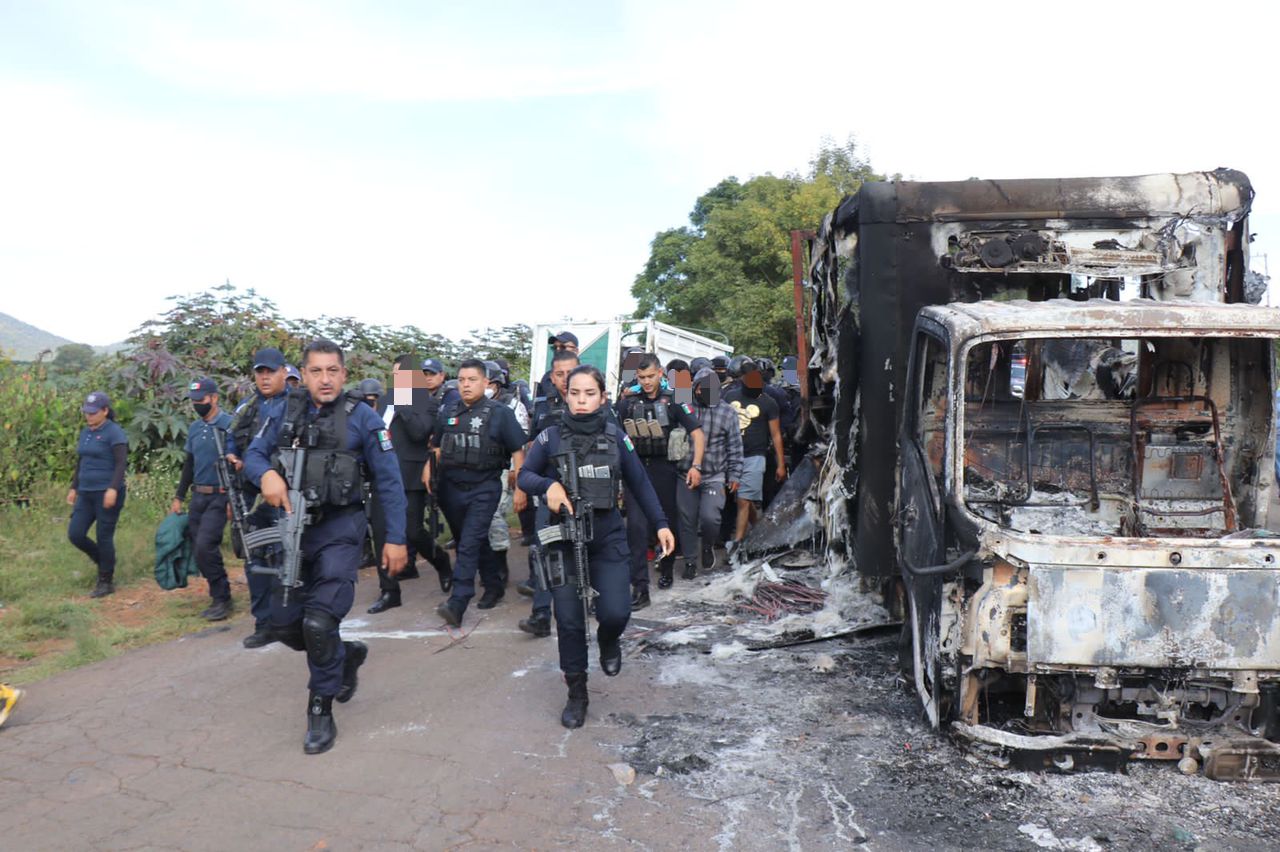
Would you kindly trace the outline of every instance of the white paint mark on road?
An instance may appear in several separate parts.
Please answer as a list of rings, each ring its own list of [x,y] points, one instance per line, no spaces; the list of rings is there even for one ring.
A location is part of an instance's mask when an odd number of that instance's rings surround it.
[[[512,678],[522,678],[528,674],[528,669],[520,669],[512,672]]]
[[[401,639],[418,640],[442,637],[454,639],[458,636],[442,629],[428,630],[408,630],[382,631],[351,629],[349,624],[344,624],[341,633],[344,640],[393,639]],[[476,629],[468,632],[468,638],[480,636],[513,635],[524,635],[521,631],[514,629]]]
[[[1018,832],[1028,836],[1035,845],[1041,848],[1055,850],[1069,850],[1073,852],[1101,852],[1102,847],[1090,837],[1075,839],[1070,838],[1058,839],[1051,829],[1030,823],[1018,826]]]

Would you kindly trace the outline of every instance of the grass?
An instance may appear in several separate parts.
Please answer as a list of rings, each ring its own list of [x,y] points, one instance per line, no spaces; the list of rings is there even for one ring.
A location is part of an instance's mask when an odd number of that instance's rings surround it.
[[[154,533],[168,508],[166,497],[173,483],[147,483],[144,477],[134,477],[116,531],[116,594],[96,601],[87,597],[97,578],[95,566],[67,540],[66,529],[71,507],[65,503],[66,487],[52,483],[36,491],[29,507],[0,506],[0,679],[24,684],[115,655],[127,649],[184,635],[209,626],[197,613],[208,604],[206,583],[194,577],[187,589],[164,593],[154,582]],[[239,572],[238,563],[224,544],[224,556],[233,580]]]

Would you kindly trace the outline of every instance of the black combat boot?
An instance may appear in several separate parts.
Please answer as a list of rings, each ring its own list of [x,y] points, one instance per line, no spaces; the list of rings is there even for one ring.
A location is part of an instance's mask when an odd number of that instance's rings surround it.
[[[534,610],[529,618],[521,619],[518,623],[519,629],[535,637],[548,637],[551,632],[551,616],[547,610]]]
[[[357,672],[368,656],[368,647],[361,641],[344,641],[345,653],[343,672],[343,681],[338,693],[334,698],[340,703],[346,703],[353,697],[357,690],[358,680]]]
[[[648,586],[644,585],[642,586],[637,586],[633,592],[631,599],[631,611],[634,612],[648,607],[651,603]]]
[[[454,603],[451,598],[438,605],[435,611],[448,625],[455,627],[460,627],[464,613],[461,605]]]
[[[392,608],[398,607],[402,606],[400,589],[394,590],[383,590],[379,598],[367,611],[368,614],[377,614]]]
[[[307,730],[304,741],[304,753],[309,754],[319,754],[331,749],[336,739],[336,727],[332,713],[332,697],[319,695],[312,692],[309,699],[307,722]]]
[[[495,555],[497,563],[499,580],[501,589],[505,590],[509,584],[508,550],[496,551]]]
[[[477,605],[477,609],[490,609],[496,606],[499,601],[501,601],[505,594],[504,587],[500,585],[493,588],[486,588]]]
[[[622,664],[622,654],[619,638],[615,638],[611,641],[607,642],[599,638],[600,666],[605,675],[611,677],[616,676],[620,672]]]
[[[585,721],[586,711],[589,703],[587,688],[588,677],[586,673],[566,673],[564,677],[568,688],[568,699],[561,717],[561,722],[564,727],[572,729],[582,727]]]
[[[667,562],[665,561],[659,564],[659,576],[657,584],[659,589],[669,589],[673,584],[673,576],[674,562]]]
[[[115,589],[111,578],[99,576],[96,584],[89,596],[92,598],[100,598],[114,593]]]
[[[452,569],[448,552],[436,543],[432,541],[432,554],[428,560],[436,570],[441,591],[448,594],[451,590],[453,582]]]
[[[696,577],[697,567],[695,560],[685,560],[682,572],[682,579],[687,580],[691,580]]]
[[[254,632],[242,640],[243,647],[247,649],[254,649],[263,647],[278,641],[269,624],[255,626]]]

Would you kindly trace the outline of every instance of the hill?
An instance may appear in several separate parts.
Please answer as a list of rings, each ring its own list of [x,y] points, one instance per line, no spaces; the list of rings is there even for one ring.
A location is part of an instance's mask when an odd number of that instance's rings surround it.
[[[21,321],[5,313],[0,313],[0,351],[15,360],[24,361],[34,360],[42,350],[56,351],[59,346],[75,342],[58,336]]]

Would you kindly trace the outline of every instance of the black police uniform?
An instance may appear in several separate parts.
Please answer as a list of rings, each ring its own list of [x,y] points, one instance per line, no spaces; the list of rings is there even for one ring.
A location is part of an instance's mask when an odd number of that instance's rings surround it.
[[[440,449],[439,502],[457,546],[452,589],[447,605],[460,619],[475,591],[475,575],[480,570],[485,589],[496,595],[501,594],[501,581],[497,574],[496,562],[489,552],[488,529],[502,494],[500,477],[505,475],[512,454],[523,449],[526,437],[511,409],[487,398],[482,398],[469,407],[460,399],[441,408],[432,438],[432,445]]]
[[[428,494],[422,479],[423,470],[430,453],[429,444],[443,397],[442,393],[435,394],[419,389],[413,389],[413,402],[408,405],[393,405],[394,391],[385,394],[378,400],[377,411],[384,419],[387,406],[394,406],[394,412],[388,428],[399,466],[406,505],[405,525],[408,557],[407,569],[413,569],[418,553],[440,568],[448,569],[448,555],[432,541],[428,541],[424,533],[424,520]],[[384,600],[399,603],[400,581],[391,575],[381,563],[380,555],[385,539],[386,526],[381,502],[373,498],[371,521],[379,584]]]
[[[533,442],[518,477],[518,485],[527,493],[544,499],[550,484],[564,481],[562,450],[572,447],[579,454],[579,472],[590,469],[597,476],[579,478],[584,500],[593,506],[593,538],[588,547],[590,583],[598,593],[595,607],[602,658],[618,641],[630,617],[630,575],[627,536],[615,499],[619,480],[633,493],[636,506],[656,529],[669,528],[666,516],[629,438],[600,411],[585,417],[567,417],[559,427],[547,429]],[[587,668],[586,622],[577,589],[571,581],[552,590],[561,668],[567,675],[583,675]],[[561,551],[567,567],[572,565],[572,551],[565,543],[550,543],[547,549]],[[607,469],[608,476],[598,475]]]
[[[289,392],[288,388],[271,397],[265,397],[255,390],[254,395],[236,409],[230,429],[229,454],[236,448],[247,448],[270,420],[282,418]],[[279,547],[272,547],[269,552],[264,548],[245,554],[247,583],[250,597],[250,608],[255,624],[255,634],[267,630],[270,624],[272,577],[268,574],[253,568],[277,565]],[[282,514],[281,510],[262,501],[245,518],[246,528],[251,531],[272,527]],[[259,493],[257,487],[246,477],[243,470],[235,476],[247,506],[252,506]]]
[[[305,478],[300,488],[314,496],[313,519],[302,535],[301,588],[292,593],[288,607],[282,606],[278,597],[273,597],[271,621],[275,637],[287,646],[307,653],[311,699],[307,713],[331,720],[330,703],[344,685],[344,662],[352,652],[357,666],[367,651],[362,644],[340,641],[339,624],[351,608],[367,521],[363,508],[363,477],[371,474],[374,490],[386,510],[388,543],[404,545],[404,493],[393,445],[381,419],[359,398],[347,395],[318,407],[305,391],[291,394],[281,419],[270,421],[245,454],[245,473],[260,488],[262,476],[276,464],[276,449],[295,445],[309,448]]]
[[[670,392],[661,391],[652,398],[642,392],[621,399],[616,405],[617,417],[634,444],[636,453],[644,467],[666,518],[677,518],[676,491],[681,482],[674,463],[668,460],[668,443],[672,430],[679,425],[691,436],[694,431],[701,431],[700,423],[688,404],[677,404]],[[647,552],[654,529],[646,515],[638,508],[635,494],[628,488],[624,488],[624,500],[630,557],[630,575],[633,592],[647,592],[649,581]],[[661,561],[658,569],[668,578],[673,570],[676,550]]]
[[[188,507],[188,534],[199,570],[207,582],[210,596],[215,606],[230,604],[232,594],[221,551],[221,543],[227,520],[228,497],[217,474],[218,449],[213,430],[223,432],[227,452],[236,452],[236,445],[229,435],[232,419],[228,413],[221,411],[211,422],[199,418],[190,425],[185,446],[186,458],[176,494],[179,501],[185,500],[188,486],[194,491]]]

